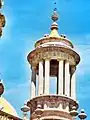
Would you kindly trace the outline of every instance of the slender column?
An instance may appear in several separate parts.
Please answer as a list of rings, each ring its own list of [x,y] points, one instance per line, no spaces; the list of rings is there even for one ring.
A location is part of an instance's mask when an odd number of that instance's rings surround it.
[[[40,61],[39,64],[39,75],[38,88],[38,95],[42,95],[43,93],[43,61]]]
[[[59,95],[63,95],[63,69],[64,61],[63,60],[59,60],[59,65],[58,78],[58,93]]]
[[[50,61],[49,60],[45,60],[45,83],[44,94],[49,94],[49,84],[50,80],[49,82],[50,69]]]
[[[71,97],[76,100],[76,81],[75,70],[74,71],[72,75],[71,82]]]
[[[36,95],[36,72],[35,67],[32,67],[32,72],[31,85],[31,98],[34,98]]]
[[[65,95],[70,96],[70,77],[69,66],[69,62],[67,61],[65,61]]]

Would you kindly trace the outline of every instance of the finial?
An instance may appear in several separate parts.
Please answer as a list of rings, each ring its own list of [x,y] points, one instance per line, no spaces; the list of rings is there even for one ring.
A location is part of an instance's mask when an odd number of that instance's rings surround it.
[[[27,112],[31,109],[26,105],[26,103],[23,104],[25,105],[21,107],[21,111],[26,112]]]
[[[75,106],[73,106],[71,112],[70,110],[70,115],[74,117],[78,115],[78,113]]]
[[[51,17],[53,21],[51,28],[51,30],[56,29],[58,30],[58,24],[56,22],[58,19],[57,8],[55,7],[53,11],[53,15]],[[54,4],[56,5],[56,1]]]
[[[24,106],[21,107],[21,111],[23,112],[23,120],[28,120],[28,114],[27,113],[30,109],[25,102]]]
[[[87,116],[84,110],[85,109],[81,109],[81,111],[78,116],[80,119],[81,120],[85,120],[83,119],[87,118]]]
[[[55,7],[53,11],[52,19],[54,23],[55,22],[58,20],[57,8]],[[56,5],[56,1],[54,4]]]

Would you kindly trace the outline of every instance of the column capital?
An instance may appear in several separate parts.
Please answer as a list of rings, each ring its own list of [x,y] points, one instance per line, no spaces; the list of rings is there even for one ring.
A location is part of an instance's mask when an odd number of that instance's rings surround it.
[[[65,61],[63,59],[57,58],[58,63],[60,61]]]
[[[47,57],[43,60],[47,61],[46,60],[50,61],[52,59],[49,57]]]
[[[67,60],[65,60],[65,63],[69,63],[69,61]]]
[[[39,62],[43,62],[44,60],[45,59],[40,59]]]

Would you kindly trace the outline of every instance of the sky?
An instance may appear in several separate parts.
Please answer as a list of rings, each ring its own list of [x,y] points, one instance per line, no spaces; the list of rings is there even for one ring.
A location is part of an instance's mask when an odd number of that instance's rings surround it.
[[[6,16],[6,25],[4,29],[3,30],[3,35],[0,41],[0,76],[3,81],[5,88],[4,96],[14,107],[19,115],[19,116],[23,116],[20,110],[21,107],[24,103],[26,101],[30,98],[30,86],[31,72],[29,63],[27,61],[27,56],[30,51],[34,48],[34,43],[45,34],[50,32],[50,27],[52,22],[50,17],[51,17],[52,12],[55,5],[52,3],[57,2],[56,8],[58,9],[59,19],[58,23],[59,27],[59,32],[60,34],[64,34],[68,37],[67,38],[71,40],[81,57],[81,61],[79,65],[77,67],[77,100],[79,101],[80,109],[84,108],[88,116],[87,119],[88,120],[90,119],[90,107],[89,109],[90,103],[90,71],[90,1],[88,0],[36,0],[4,0],[4,6],[2,10],[1,9],[2,13]]]

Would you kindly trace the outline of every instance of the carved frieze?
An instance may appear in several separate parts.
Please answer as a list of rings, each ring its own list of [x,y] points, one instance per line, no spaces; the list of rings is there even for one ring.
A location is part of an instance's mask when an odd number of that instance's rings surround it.
[[[60,105],[64,106],[62,108],[63,110],[66,109],[67,105],[68,105],[70,109],[70,106],[76,106],[77,109],[78,107],[78,106],[77,102],[73,100],[70,98],[64,96],[60,96],[54,95],[56,96],[52,95],[51,96],[49,95],[45,96],[39,96],[29,101],[28,102],[27,104],[30,108],[32,114],[37,108],[42,109],[44,109],[44,106],[42,105],[46,105],[48,109],[53,109],[53,108],[57,109],[61,109],[60,106]],[[42,107],[37,107],[40,106]]]
[[[54,50],[50,49],[51,50],[47,49],[47,51],[43,51],[43,49],[40,53],[39,51],[37,55],[36,53],[32,58],[29,59],[31,64],[33,65],[37,65],[38,64],[40,60],[51,59],[56,59],[56,60],[60,59],[70,61],[68,62],[72,65],[75,65],[76,64],[75,61],[74,57],[72,56],[68,53],[60,52],[62,51],[58,50],[52,49]]]

